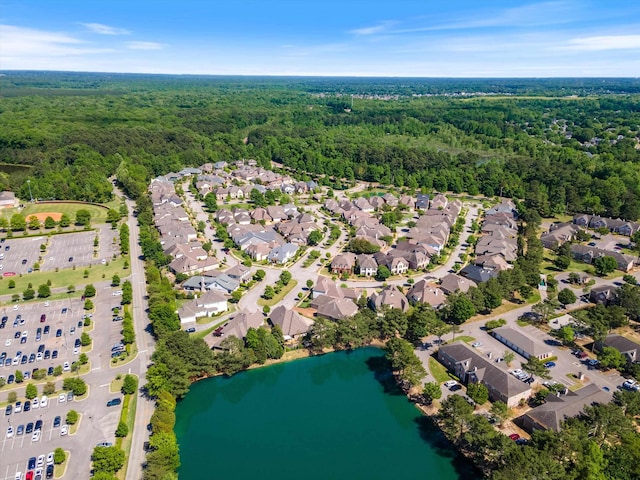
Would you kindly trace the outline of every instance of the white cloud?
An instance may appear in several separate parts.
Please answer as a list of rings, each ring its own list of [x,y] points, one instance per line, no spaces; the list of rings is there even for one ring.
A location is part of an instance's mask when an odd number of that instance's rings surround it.
[[[398,22],[392,21],[386,21],[374,26],[360,28],[349,31],[349,33],[356,35],[360,35],[364,36],[368,35],[372,35],[385,32],[391,27]]]
[[[89,30],[94,33],[104,35],[126,35],[132,33],[125,29],[110,26],[98,23],[79,23]]]
[[[109,49],[88,47],[83,41],[68,34],[60,32],[53,32],[8,25],[0,25],[0,43],[2,47],[0,51],[0,59],[5,60],[9,58],[20,58],[26,61],[31,57],[60,56],[66,56],[102,53],[113,51]]]
[[[626,49],[636,49],[640,48],[640,35],[610,35],[606,36],[598,36],[569,39],[569,46],[565,48],[572,50],[591,51],[613,50]]]
[[[156,42],[138,41],[126,42],[127,48],[134,50],[158,50],[163,49],[165,45]]]

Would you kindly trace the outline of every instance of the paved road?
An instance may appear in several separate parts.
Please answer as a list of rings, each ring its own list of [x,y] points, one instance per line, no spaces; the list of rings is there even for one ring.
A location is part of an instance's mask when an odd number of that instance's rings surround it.
[[[155,347],[155,343],[149,329],[149,321],[146,313],[148,308],[146,284],[144,273],[144,265],[141,248],[139,244],[139,228],[134,216],[130,215],[127,223],[130,231],[131,271],[132,270],[131,278],[134,302],[133,315],[136,338],[139,353],[131,372],[138,374],[140,386],[144,384],[147,368]],[[142,478],[142,466],[144,462],[144,444],[148,439],[149,433],[146,427],[150,420],[155,407],[154,403],[145,397],[140,390],[138,397],[131,450],[126,479],[133,480]],[[135,206],[133,200],[127,200],[127,207],[131,213]]]

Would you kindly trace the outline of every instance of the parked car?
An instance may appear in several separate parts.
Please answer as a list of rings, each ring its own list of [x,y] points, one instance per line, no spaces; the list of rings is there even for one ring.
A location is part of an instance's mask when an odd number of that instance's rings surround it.
[[[107,407],[117,406],[121,404],[121,399],[119,398],[115,398],[110,400],[106,403]]]
[[[556,366],[556,363],[552,361],[549,361],[544,364],[545,368],[552,368]]]
[[[53,427],[56,428],[60,426],[61,422],[61,418],[60,416],[56,416],[54,419],[53,423]]]
[[[68,427],[65,423],[63,426],[62,424],[60,431],[60,435],[63,436],[67,434],[68,432]]]
[[[514,434],[510,434],[509,437],[511,440],[516,441],[520,439],[520,435],[516,433],[512,433]]]

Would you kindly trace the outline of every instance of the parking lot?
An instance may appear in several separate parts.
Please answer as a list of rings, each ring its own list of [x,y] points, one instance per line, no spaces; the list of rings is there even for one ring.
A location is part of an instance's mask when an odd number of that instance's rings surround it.
[[[46,242],[46,237],[38,236],[40,237],[16,238],[6,239],[0,243],[0,262],[2,274],[14,272],[15,274],[28,273],[38,261],[40,254],[40,245]]]
[[[607,234],[608,235],[603,235],[598,238],[593,238],[589,241],[589,245],[606,250],[611,251],[620,251],[621,247],[626,247],[629,242],[629,238],[624,236],[619,235]]]
[[[109,384],[115,375],[111,366],[110,347],[121,340],[122,321],[112,322],[112,307],[121,307],[121,296],[114,296],[112,291],[117,290],[104,283],[96,286],[97,294],[94,299],[95,311],[93,315],[94,327],[90,333],[93,343],[89,356],[92,374],[83,376],[89,387],[89,396],[78,402],[76,398],[69,400],[65,391],[60,398],[61,377],[47,377],[45,381],[55,381],[58,392],[49,396],[46,407],[34,408],[32,401],[28,411],[23,410],[26,400],[20,392],[21,411],[17,412],[13,403],[11,414],[7,415],[2,408],[3,427],[0,431],[0,480],[15,480],[16,472],[21,472],[24,478],[30,457],[45,456],[57,447],[73,451],[75,459],[69,464],[65,478],[85,478],[89,477],[88,460],[93,446],[100,442],[115,442],[115,430],[119,420],[121,405],[108,407],[107,402],[122,395],[109,391]],[[83,302],[80,298],[48,302],[47,306],[42,302],[20,305],[16,311],[9,307],[4,309],[2,314],[8,317],[5,327],[0,330],[1,348],[12,363],[18,349],[28,356],[42,346],[49,351],[58,350],[58,358],[29,362],[16,366],[0,367],[0,376],[14,375],[17,369],[32,374],[32,368],[47,368],[76,360],[78,356],[73,354],[75,340],[79,338],[84,327],[77,327],[84,314]],[[72,409],[81,414],[78,430],[74,435],[62,434],[67,412]],[[41,341],[35,341],[35,331],[49,325],[48,334],[41,333]],[[20,338],[24,330],[28,331],[26,343],[14,339],[14,332],[20,332]],[[2,400],[6,399],[7,389],[16,388],[15,382],[2,388]],[[38,421],[42,421],[40,437],[33,436]],[[42,382],[37,382],[38,394],[42,399]],[[22,315],[17,326],[12,325],[18,315]],[[41,314],[46,314],[45,322],[40,322]],[[18,391],[23,393],[26,380]],[[12,427],[12,435],[8,436],[8,427]],[[12,344],[5,346],[6,339],[10,339]],[[60,336],[56,337],[57,330],[61,330]],[[55,418],[60,416],[58,425]]]
[[[10,386],[14,382],[16,369],[22,371],[28,380],[36,369],[47,369],[52,373],[53,368],[66,362],[70,364],[75,360],[80,352],[75,346],[83,330],[83,302],[79,299],[73,299],[17,305],[17,309],[7,307],[2,309],[0,325],[4,325],[0,330],[0,356],[2,363],[0,374]]]

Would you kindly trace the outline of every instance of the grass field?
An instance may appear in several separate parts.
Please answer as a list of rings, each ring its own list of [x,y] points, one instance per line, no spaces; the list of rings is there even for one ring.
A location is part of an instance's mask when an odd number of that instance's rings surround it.
[[[27,218],[31,215],[45,213],[57,213],[61,214],[65,213],[70,216],[73,223],[77,211],[83,209],[89,211],[91,215],[91,220],[93,224],[105,223],[107,213],[107,209],[99,206],[90,204],[74,203],[29,203],[22,209],[19,208],[3,209],[0,214],[9,220],[13,214],[20,213]],[[116,206],[117,202],[107,205],[112,208]]]
[[[439,384],[457,377],[450,375],[446,368],[441,364],[434,358],[430,356],[429,361],[429,370],[434,378]]]
[[[273,298],[268,300],[261,297],[257,303],[260,306],[272,306],[278,303],[297,285],[297,281],[291,280],[287,285],[282,288],[280,292],[273,297]]]
[[[4,295],[21,294],[27,287],[30,282],[36,292],[39,285],[46,284],[49,279],[51,282],[50,288],[53,290],[57,288],[65,288],[73,284],[79,292],[81,285],[103,281],[107,279],[111,279],[116,272],[122,279],[130,274],[130,269],[124,269],[124,263],[127,258],[120,258],[105,265],[94,265],[90,268],[64,269],[57,272],[53,271],[41,272],[39,271],[28,274],[19,275],[12,277],[0,277],[0,295]],[[60,298],[68,298],[69,294],[65,293],[54,293],[48,300],[54,300]],[[9,288],[9,280],[15,281],[15,288]],[[89,273],[88,277],[84,279],[84,272],[86,269]]]

